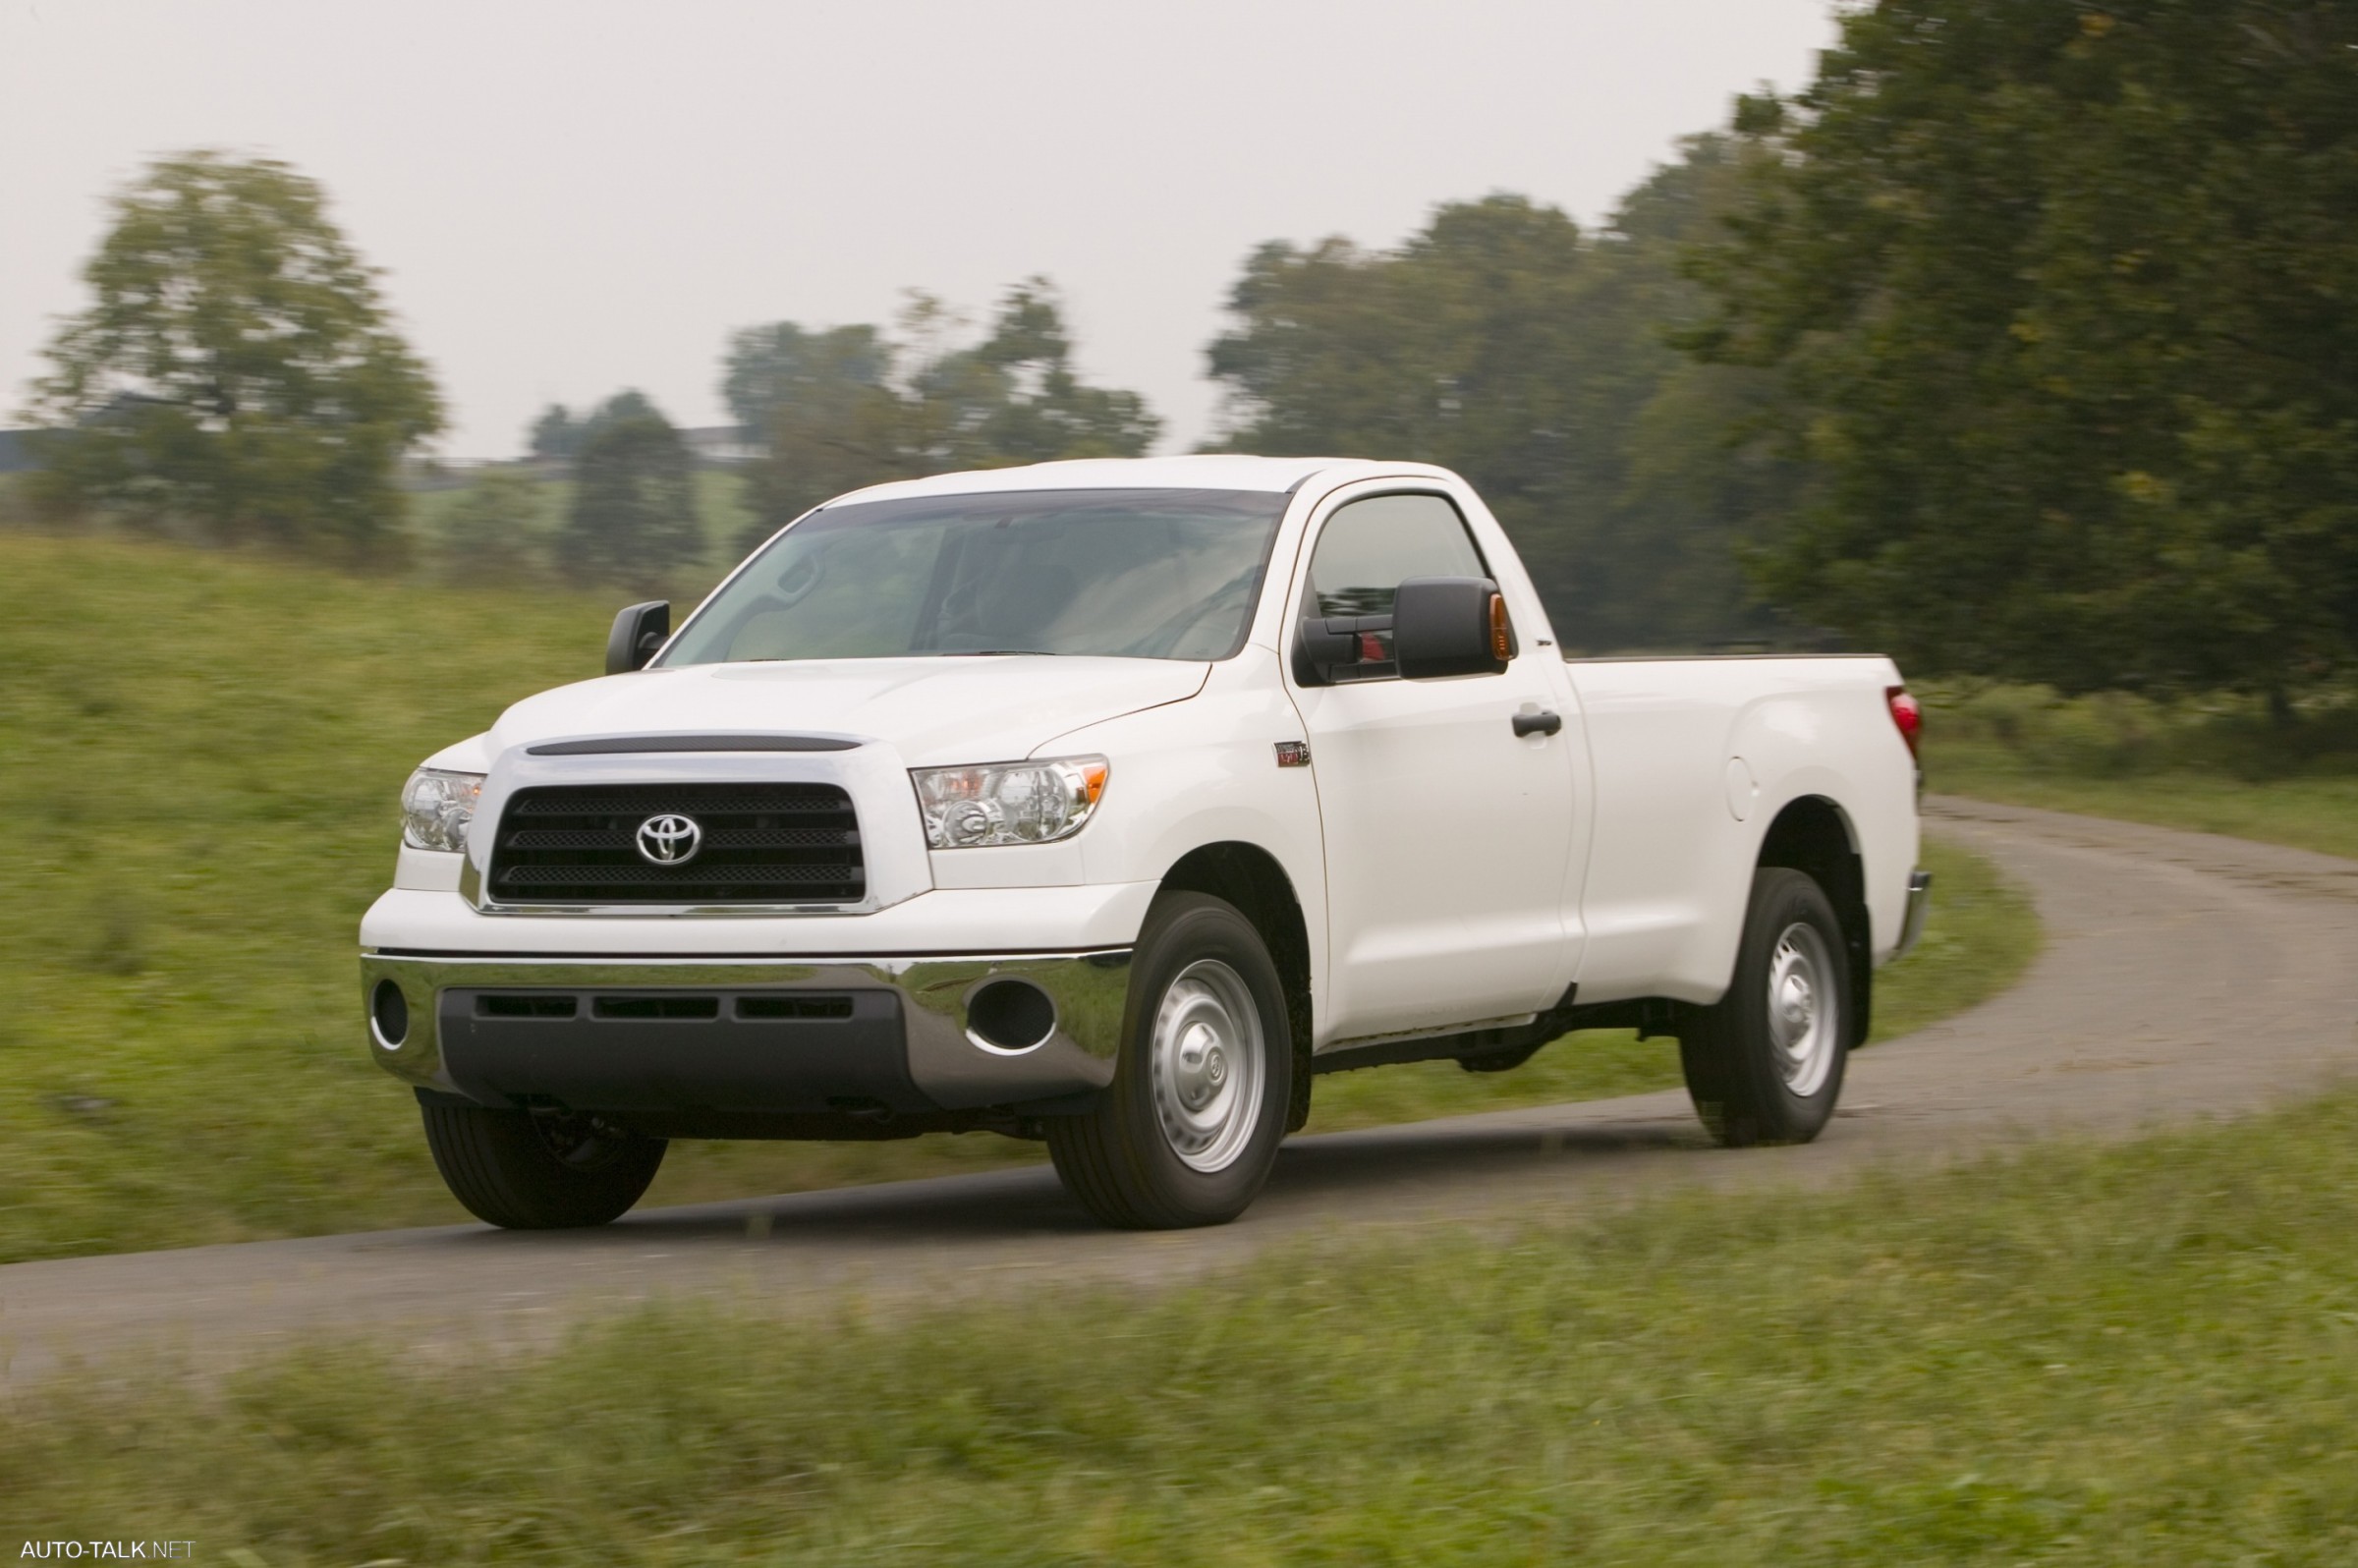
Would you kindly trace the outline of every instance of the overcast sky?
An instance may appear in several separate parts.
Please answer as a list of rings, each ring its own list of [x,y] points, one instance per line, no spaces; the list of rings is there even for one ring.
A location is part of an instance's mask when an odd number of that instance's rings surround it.
[[[153,154],[201,145],[276,155],[318,180],[450,402],[449,457],[511,456],[536,410],[640,386],[680,423],[722,423],[717,365],[730,328],[778,318],[817,324],[889,319],[905,288],[925,288],[980,315],[1010,281],[1044,272],[1066,291],[1088,374],[1143,393],[1169,421],[1165,449],[1184,449],[1210,428],[1217,401],[1202,361],[1240,262],[1259,242],[1338,234],[1388,247],[1416,230],[1436,201],[1523,192],[1593,223],[1682,136],[1722,123],[1733,94],[1766,81],[1797,86],[1833,34],[1828,0],[868,0],[867,4],[428,0],[364,6],[339,0],[0,0],[0,415],[17,411],[55,317],[83,304],[79,271],[100,235],[105,197]]]

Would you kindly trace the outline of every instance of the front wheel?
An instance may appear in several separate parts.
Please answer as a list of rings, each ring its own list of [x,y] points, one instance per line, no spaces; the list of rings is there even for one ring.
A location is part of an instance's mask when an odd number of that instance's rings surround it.
[[[1222,1223],[1242,1212],[1264,1183],[1285,1131],[1294,1055],[1282,983],[1259,932],[1234,907],[1206,895],[1178,892],[1158,899],[1135,951],[1115,1079],[1092,1113],[1048,1120],[1046,1137],[1057,1171],[1068,1190],[1098,1219],[1119,1227],[1166,1229]]]
[[[604,1225],[631,1208],[649,1186],[666,1150],[666,1141],[636,1136],[592,1118],[427,1103],[421,1106],[427,1142],[437,1167],[450,1191],[471,1213],[492,1225],[513,1229],[578,1228]]]
[[[1731,987],[1718,1004],[1691,1010],[1680,1034],[1682,1068],[1697,1112],[1716,1140],[1731,1147],[1809,1143],[1824,1129],[1839,1097],[1852,1027],[1847,947],[1833,907],[1817,881],[1797,869],[1765,868],[1756,872]]]

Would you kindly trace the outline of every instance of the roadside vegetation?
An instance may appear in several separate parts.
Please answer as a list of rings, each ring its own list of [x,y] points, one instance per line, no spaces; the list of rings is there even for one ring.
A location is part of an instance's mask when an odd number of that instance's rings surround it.
[[[1222,392],[1213,449],[1432,460],[1462,472],[1512,533],[1569,649],[1841,644],[1893,652],[1911,673],[2104,690],[2249,693],[2282,719],[2358,672],[2355,319],[2358,253],[2337,239],[2358,196],[2358,121],[2348,76],[2358,22],[2346,0],[2148,0],[2097,10],[2031,0],[1885,0],[1843,8],[1834,41],[1797,91],[1748,95],[1635,183],[1595,226],[1510,191],[1440,203],[1396,246],[1272,234],[1241,259],[1206,365]],[[409,540],[395,476],[443,427],[441,394],[398,331],[397,301],[338,227],[328,192],[288,164],[199,149],[162,155],[120,188],[84,272],[87,307],[60,319],[28,406],[30,491],[45,517],[377,567]],[[708,515],[690,441],[640,389],[543,413],[523,434],[537,460],[577,479],[551,550],[528,485],[483,478],[455,517],[458,561],[510,581],[603,582],[646,594],[716,566],[715,537],[758,538],[825,496],[883,479],[1151,450],[1165,425],[1137,391],[1092,383],[1064,296],[1034,274],[976,312],[917,290],[892,322],[771,319],[730,333],[716,366],[731,420],[732,516]]]
[[[21,1395],[0,1416],[0,1487],[28,1536],[170,1535],[267,1563],[732,1562],[1675,1563],[2346,1564],[2358,1551],[2358,1188],[2350,1178],[2358,1100],[2348,1094],[2270,1117],[2095,1149],[2061,1144],[1932,1174],[1916,1168],[1832,1194],[1684,1195],[1585,1221],[1313,1246],[1197,1285],[1139,1294],[1061,1292],[1034,1281],[1021,1299],[788,1319],[749,1302],[650,1311],[578,1330],[555,1352],[407,1367],[367,1344],[325,1341],[218,1383],[124,1366]]]
[[[529,583],[537,588],[564,579],[566,525],[575,508],[576,483],[559,470],[504,465],[475,471],[465,481],[410,492],[407,528],[417,574],[458,586]],[[669,594],[683,613],[738,562],[756,519],[746,505],[746,483],[742,474],[704,467],[692,473],[692,510],[698,536],[696,546],[664,570],[598,594],[618,607],[635,591]]]
[[[360,915],[391,876],[399,785],[425,755],[482,726],[516,697],[597,672],[612,593],[494,591],[371,579],[254,555],[10,532],[0,539],[0,850],[13,896],[0,903],[0,968],[10,977],[11,1006],[0,1018],[0,1260],[460,1220],[431,1169],[410,1098],[361,1049],[354,941]],[[1319,1083],[1315,1127],[1325,1129],[1669,1087],[1679,1081],[1671,1043],[1584,1034],[1508,1075],[1470,1076],[1449,1063],[1341,1075]],[[971,1169],[1041,1157],[1036,1146],[973,1134],[873,1145],[680,1144],[647,1201],[672,1203]],[[1888,973],[1881,1003],[1887,1030],[1965,1006],[2008,981],[2037,944],[2025,904],[1970,858],[1935,850],[1942,895],[1922,952]]]
[[[2358,859],[2358,693],[2327,690],[2273,715],[2263,699],[2218,695],[2171,700],[2109,692],[2069,699],[2042,686],[1920,683],[1914,687],[1927,700],[1926,769],[1931,790],[2225,834]]]

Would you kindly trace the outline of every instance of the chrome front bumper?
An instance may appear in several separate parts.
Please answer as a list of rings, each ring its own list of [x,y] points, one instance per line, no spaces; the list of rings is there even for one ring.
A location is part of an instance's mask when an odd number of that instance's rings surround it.
[[[1904,956],[1916,945],[1922,934],[1929,911],[1929,901],[1932,873],[1919,869],[1912,871],[1908,885],[1907,898],[1899,940],[1891,955],[1892,961]]]
[[[381,1067],[414,1086],[495,1105],[559,1102],[575,1109],[629,1110],[629,1104],[573,1103],[569,1093],[724,1112],[807,1110],[872,1098],[862,1084],[887,1080],[914,1091],[920,1103],[882,1108],[955,1111],[1051,1100],[1103,1088],[1111,1082],[1125,1001],[1130,951],[1115,949],[1087,953],[764,960],[524,957],[363,953],[362,999],[372,1055]],[[830,1070],[847,1078],[840,1095],[825,1081]]]

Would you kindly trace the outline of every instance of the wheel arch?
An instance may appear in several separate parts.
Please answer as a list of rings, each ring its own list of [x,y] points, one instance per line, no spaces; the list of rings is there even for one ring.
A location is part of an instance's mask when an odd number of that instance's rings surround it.
[[[1160,891],[1191,891],[1216,897],[1236,908],[1256,927],[1267,947],[1285,990],[1294,1068],[1294,1102],[1289,1111],[1288,1132],[1298,1129],[1307,1118],[1314,1018],[1312,950],[1308,923],[1291,878],[1270,851],[1250,842],[1227,840],[1201,845],[1185,854],[1161,878]]]
[[[1812,794],[1794,798],[1779,810],[1764,836],[1755,868],[1787,868],[1812,876],[1833,905],[1841,927],[1850,980],[1852,1030],[1851,1046],[1865,1043],[1872,1026],[1874,969],[1871,921],[1867,900],[1864,863],[1857,828],[1840,805],[1826,796]]]

